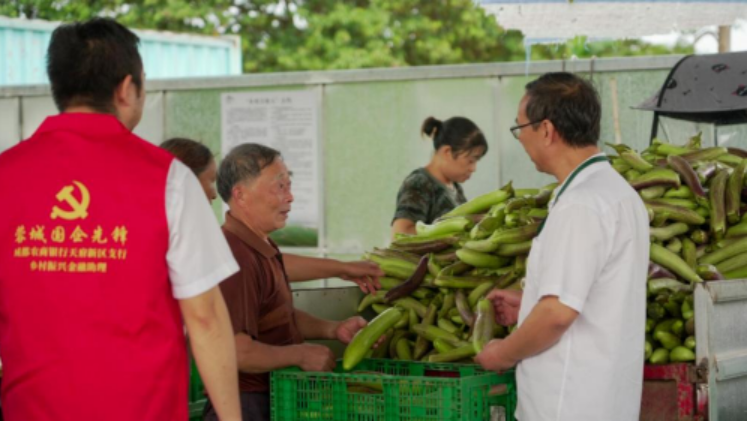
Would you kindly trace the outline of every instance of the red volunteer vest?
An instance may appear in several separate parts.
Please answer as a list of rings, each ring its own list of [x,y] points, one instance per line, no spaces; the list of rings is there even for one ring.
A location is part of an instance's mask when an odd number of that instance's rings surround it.
[[[0,195],[2,206],[0,221],[0,359],[3,365],[2,405],[5,418],[31,420],[82,419],[113,420],[117,419],[186,420],[188,383],[186,346],[178,304],[172,295],[166,258],[169,240],[165,201],[166,178],[173,156],[132,134],[112,116],[100,114],[63,114],[46,119],[34,136],[0,155]]]

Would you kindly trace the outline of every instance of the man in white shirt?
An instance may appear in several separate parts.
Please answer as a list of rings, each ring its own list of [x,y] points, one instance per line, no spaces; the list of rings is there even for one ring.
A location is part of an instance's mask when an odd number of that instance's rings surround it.
[[[549,215],[532,245],[523,292],[495,290],[488,296],[495,306],[497,322],[507,325],[519,324],[517,329],[504,340],[492,340],[475,359],[483,368],[501,372],[517,365],[518,406],[516,416],[520,420],[638,420],[642,387],[647,266],[649,258],[649,233],[647,212],[638,194],[610,165],[598,146],[601,110],[598,94],[589,82],[569,73],[549,73],[528,84],[512,131],[539,170],[557,177],[559,185],[549,206]]]

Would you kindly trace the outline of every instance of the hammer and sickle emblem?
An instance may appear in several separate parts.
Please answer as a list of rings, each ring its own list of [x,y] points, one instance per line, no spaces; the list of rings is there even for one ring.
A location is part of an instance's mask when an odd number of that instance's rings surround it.
[[[66,185],[57,193],[56,198],[58,201],[67,203],[71,210],[64,210],[54,205],[51,215],[51,219],[61,218],[65,220],[85,219],[88,215],[87,210],[90,204],[90,195],[88,189],[81,183],[77,181],[73,181],[74,186],[70,185]],[[76,186],[81,194],[81,199],[80,201],[72,194]]]

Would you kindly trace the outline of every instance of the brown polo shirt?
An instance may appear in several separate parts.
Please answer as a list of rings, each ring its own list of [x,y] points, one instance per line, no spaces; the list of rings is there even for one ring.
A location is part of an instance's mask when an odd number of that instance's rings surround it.
[[[240,271],[224,281],[220,285],[230,316],[235,334],[242,333],[248,334],[255,340],[269,345],[282,346],[302,343],[303,339],[296,322],[291,291],[281,254],[276,244],[270,238],[266,241],[258,234],[227,212],[222,229],[235,258],[239,265]],[[257,374],[239,373],[240,391],[249,392],[269,392],[269,373]]]

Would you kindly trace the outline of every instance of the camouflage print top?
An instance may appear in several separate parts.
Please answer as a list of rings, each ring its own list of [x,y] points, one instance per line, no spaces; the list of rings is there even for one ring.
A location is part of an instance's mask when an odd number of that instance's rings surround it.
[[[444,184],[436,179],[424,168],[420,168],[413,171],[404,181],[398,193],[395,215],[393,221],[400,218],[407,219],[414,222],[421,221],[430,225],[434,220],[463,203],[467,202],[462,189],[458,183],[454,183],[454,189],[447,188]]]

